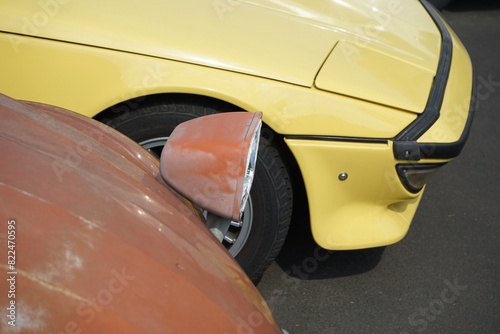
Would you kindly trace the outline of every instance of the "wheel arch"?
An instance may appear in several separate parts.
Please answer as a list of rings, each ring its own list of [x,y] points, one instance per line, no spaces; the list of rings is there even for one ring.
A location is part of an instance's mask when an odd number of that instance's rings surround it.
[[[250,111],[256,111],[256,109],[251,105],[241,101],[234,101],[234,98],[229,98],[225,100],[206,95],[187,93],[162,93],[132,98],[118,103],[96,114],[93,118],[101,122],[106,123],[112,119],[129,112],[133,112],[138,108],[162,104],[194,104],[224,112],[228,112],[241,110]],[[287,169],[290,179],[294,198],[293,203],[292,224],[297,220],[309,219],[309,211],[307,197],[304,180],[296,159],[284,140],[284,136],[276,131],[266,123],[265,110],[258,110],[264,112],[262,136],[268,140],[272,145],[276,147]],[[302,218],[297,219],[298,215]],[[232,103],[227,101],[232,100]]]

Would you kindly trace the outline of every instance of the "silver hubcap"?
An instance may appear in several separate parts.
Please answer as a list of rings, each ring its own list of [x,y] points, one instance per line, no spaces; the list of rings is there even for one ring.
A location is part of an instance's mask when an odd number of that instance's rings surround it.
[[[149,152],[155,156],[159,159],[161,155],[161,152],[163,148],[169,137],[157,137],[159,138],[155,138],[140,142],[139,144]]]
[[[231,222],[228,231],[224,237],[223,244],[228,250],[230,254],[234,257],[242,250],[250,234],[253,218],[253,208],[252,201],[250,196],[244,210],[241,222]],[[169,137],[159,137],[151,139],[145,141],[139,142],[140,145],[153,155],[159,159],[163,148]]]
[[[227,234],[224,238],[224,242],[223,242],[231,255],[234,257],[239,253],[244,246],[249,236],[252,227],[253,215],[253,209],[251,197],[249,197],[242,217],[242,221],[238,223],[232,222]]]

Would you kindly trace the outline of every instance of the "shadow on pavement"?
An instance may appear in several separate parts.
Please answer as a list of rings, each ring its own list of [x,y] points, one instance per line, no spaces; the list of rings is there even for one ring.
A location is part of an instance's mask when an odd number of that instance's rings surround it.
[[[303,280],[315,280],[357,275],[368,272],[377,266],[382,257],[385,247],[348,251],[330,251],[323,249],[317,245],[312,236],[310,229],[308,219],[305,220],[292,222],[287,239],[281,251],[276,260],[276,262],[287,275]]]

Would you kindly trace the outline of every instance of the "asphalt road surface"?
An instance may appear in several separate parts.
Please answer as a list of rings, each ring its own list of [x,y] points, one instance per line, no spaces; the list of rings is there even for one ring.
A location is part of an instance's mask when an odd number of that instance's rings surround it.
[[[305,333],[341,334],[346,333],[500,333],[500,176],[500,1],[456,1],[443,10],[443,14],[467,48],[475,65],[478,88],[479,106],[468,142],[459,158],[446,166],[431,180],[408,234],[401,242],[387,247],[367,250],[328,253],[316,246],[308,230],[295,226],[277,260],[266,273],[258,287],[272,309],[280,324],[292,334]]]

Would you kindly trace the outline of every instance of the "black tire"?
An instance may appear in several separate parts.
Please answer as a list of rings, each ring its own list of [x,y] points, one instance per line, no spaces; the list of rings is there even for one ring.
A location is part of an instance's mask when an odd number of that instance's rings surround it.
[[[292,209],[292,190],[288,173],[277,149],[265,138],[261,137],[254,181],[249,200],[242,222],[247,225],[250,218],[249,230],[245,231],[245,238],[240,239],[237,252],[232,252],[233,245],[226,243],[226,246],[251,279],[256,283],[278,254],[285,240],[290,222]],[[217,109],[198,104],[174,103],[145,106],[107,120],[107,124],[139,143],[154,143],[161,144],[161,140],[156,141],[151,139],[168,137],[177,125],[187,120],[205,115],[217,113]],[[150,147],[150,152],[159,156],[162,147],[154,148]]]
[[[452,0],[430,0],[429,2],[435,6],[436,8],[441,10],[442,9],[448,5]]]

